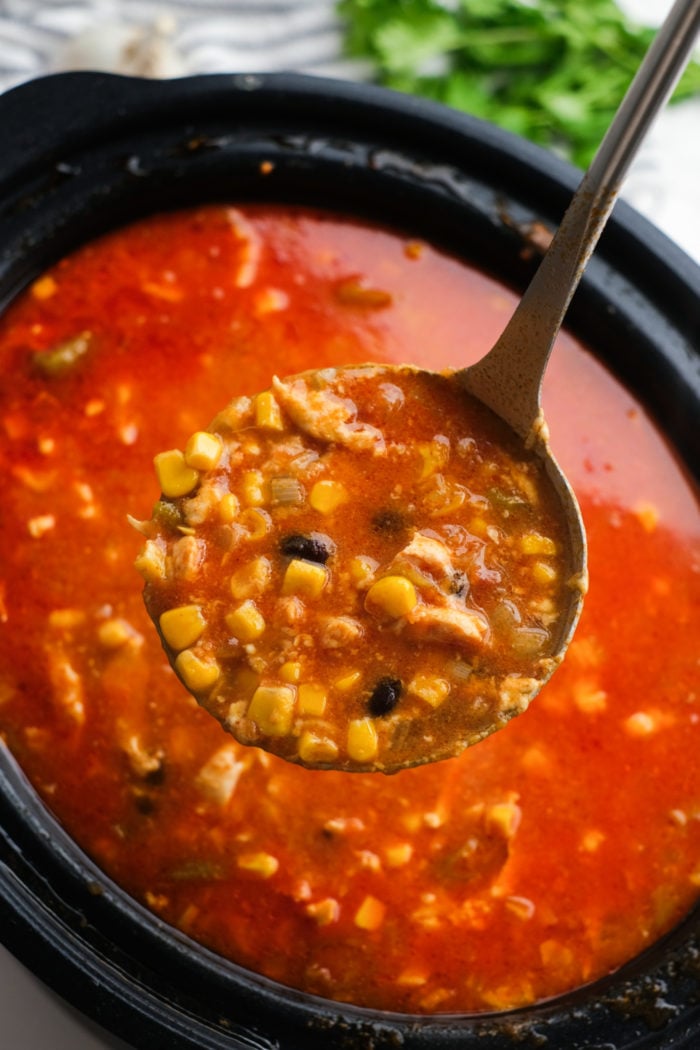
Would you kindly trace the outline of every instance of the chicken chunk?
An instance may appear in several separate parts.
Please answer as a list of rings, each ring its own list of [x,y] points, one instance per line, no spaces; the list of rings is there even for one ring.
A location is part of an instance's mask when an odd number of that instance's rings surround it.
[[[318,440],[342,445],[357,451],[369,450],[375,455],[385,452],[386,447],[383,435],[379,429],[369,424],[358,421],[356,405],[349,399],[343,398],[324,387],[311,389],[304,379],[296,379],[287,383],[274,376],[272,385],[277,399],[298,428]]]

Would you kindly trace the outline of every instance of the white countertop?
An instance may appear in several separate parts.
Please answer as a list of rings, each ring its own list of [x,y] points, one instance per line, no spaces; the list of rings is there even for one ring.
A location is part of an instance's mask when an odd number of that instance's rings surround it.
[[[362,79],[364,69],[339,57],[340,33],[331,0],[259,0],[257,6],[243,0],[171,0],[170,4],[139,0],[75,0],[71,4],[53,0],[4,0],[0,8],[0,91],[47,72],[76,68],[94,68],[164,75],[240,71],[291,70]],[[632,168],[622,195],[700,263],[700,98],[664,110]],[[0,946],[0,1009],[2,1047],[14,1050],[127,1050],[126,1044],[94,1025],[60,1000]],[[625,7],[652,23],[662,18],[668,6],[663,0],[625,0]],[[141,68],[120,66],[122,47],[136,33],[142,37]]]

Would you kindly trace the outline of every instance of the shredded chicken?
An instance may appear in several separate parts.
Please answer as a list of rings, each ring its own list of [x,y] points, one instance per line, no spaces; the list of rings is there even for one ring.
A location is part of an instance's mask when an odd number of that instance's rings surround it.
[[[297,427],[318,440],[340,444],[355,450],[367,450],[377,454],[385,452],[386,446],[382,432],[372,425],[356,421],[356,406],[351,400],[342,398],[325,388],[310,389],[305,380],[301,379],[285,382],[274,376],[272,385],[279,402]]]
[[[406,622],[412,634],[422,640],[456,645],[472,649],[481,645],[486,635],[488,628],[485,618],[475,611],[459,609],[449,605],[444,606],[418,605],[406,616]]]

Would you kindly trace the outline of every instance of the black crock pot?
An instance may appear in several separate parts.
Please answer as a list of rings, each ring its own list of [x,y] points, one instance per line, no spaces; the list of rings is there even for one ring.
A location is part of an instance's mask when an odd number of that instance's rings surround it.
[[[0,176],[0,307],[5,305],[44,268],[91,237],[150,212],[209,200],[307,203],[393,225],[475,263],[517,289],[524,287],[538,259],[527,238],[532,223],[557,224],[579,179],[575,170],[542,150],[484,123],[432,104],[373,88],[294,75],[218,76],[159,82],[79,72],[35,80],[0,97],[3,158]],[[41,978],[74,1005],[136,1047],[211,1050],[419,1050],[537,1048],[544,1050],[696,1050],[700,1045],[700,912],[697,908],[674,932],[611,977],[544,1004],[499,1015],[421,1017],[380,1013],[303,995],[229,964],[159,921],[122,892],[86,857],[48,812],[0,742],[0,940]],[[619,202],[571,307],[567,324],[646,405],[697,479],[700,474],[697,438],[700,401],[700,268],[632,209]],[[260,177],[262,160],[274,164],[271,174]]]

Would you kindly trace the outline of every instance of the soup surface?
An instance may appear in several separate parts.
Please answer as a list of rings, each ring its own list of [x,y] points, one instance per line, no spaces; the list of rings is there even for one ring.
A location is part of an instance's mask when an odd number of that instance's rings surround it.
[[[0,731],[35,786],[69,831],[113,878],[165,920],[239,963],[290,986],[372,1007],[415,1012],[485,1011],[523,1005],[584,983],[619,966],[676,923],[700,893],[700,721],[695,620],[700,599],[700,531],[695,495],[642,409],[572,339],[562,336],[545,383],[545,408],[558,457],[578,492],[589,536],[591,588],[575,640],[564,663],[527,713],[457,759],[385,776],[307,770],[232,740],[190,697],[172,672],[142,602],[142,580],[132,566],[143,541],[127,524],[127,512],[147,520],[154,505],[153,456],[185,441],[230,398],[265,390],[273,378],[317,366],[404,360],[434,368],[467,364],[490,346],[512,309],[513,297],[493,282],[425,245],[327,216],[260,206],[241,210],[214,206],[141,222],[82,249],[37,280],[0,322],[0,467],[3,479],[0,584]]]

